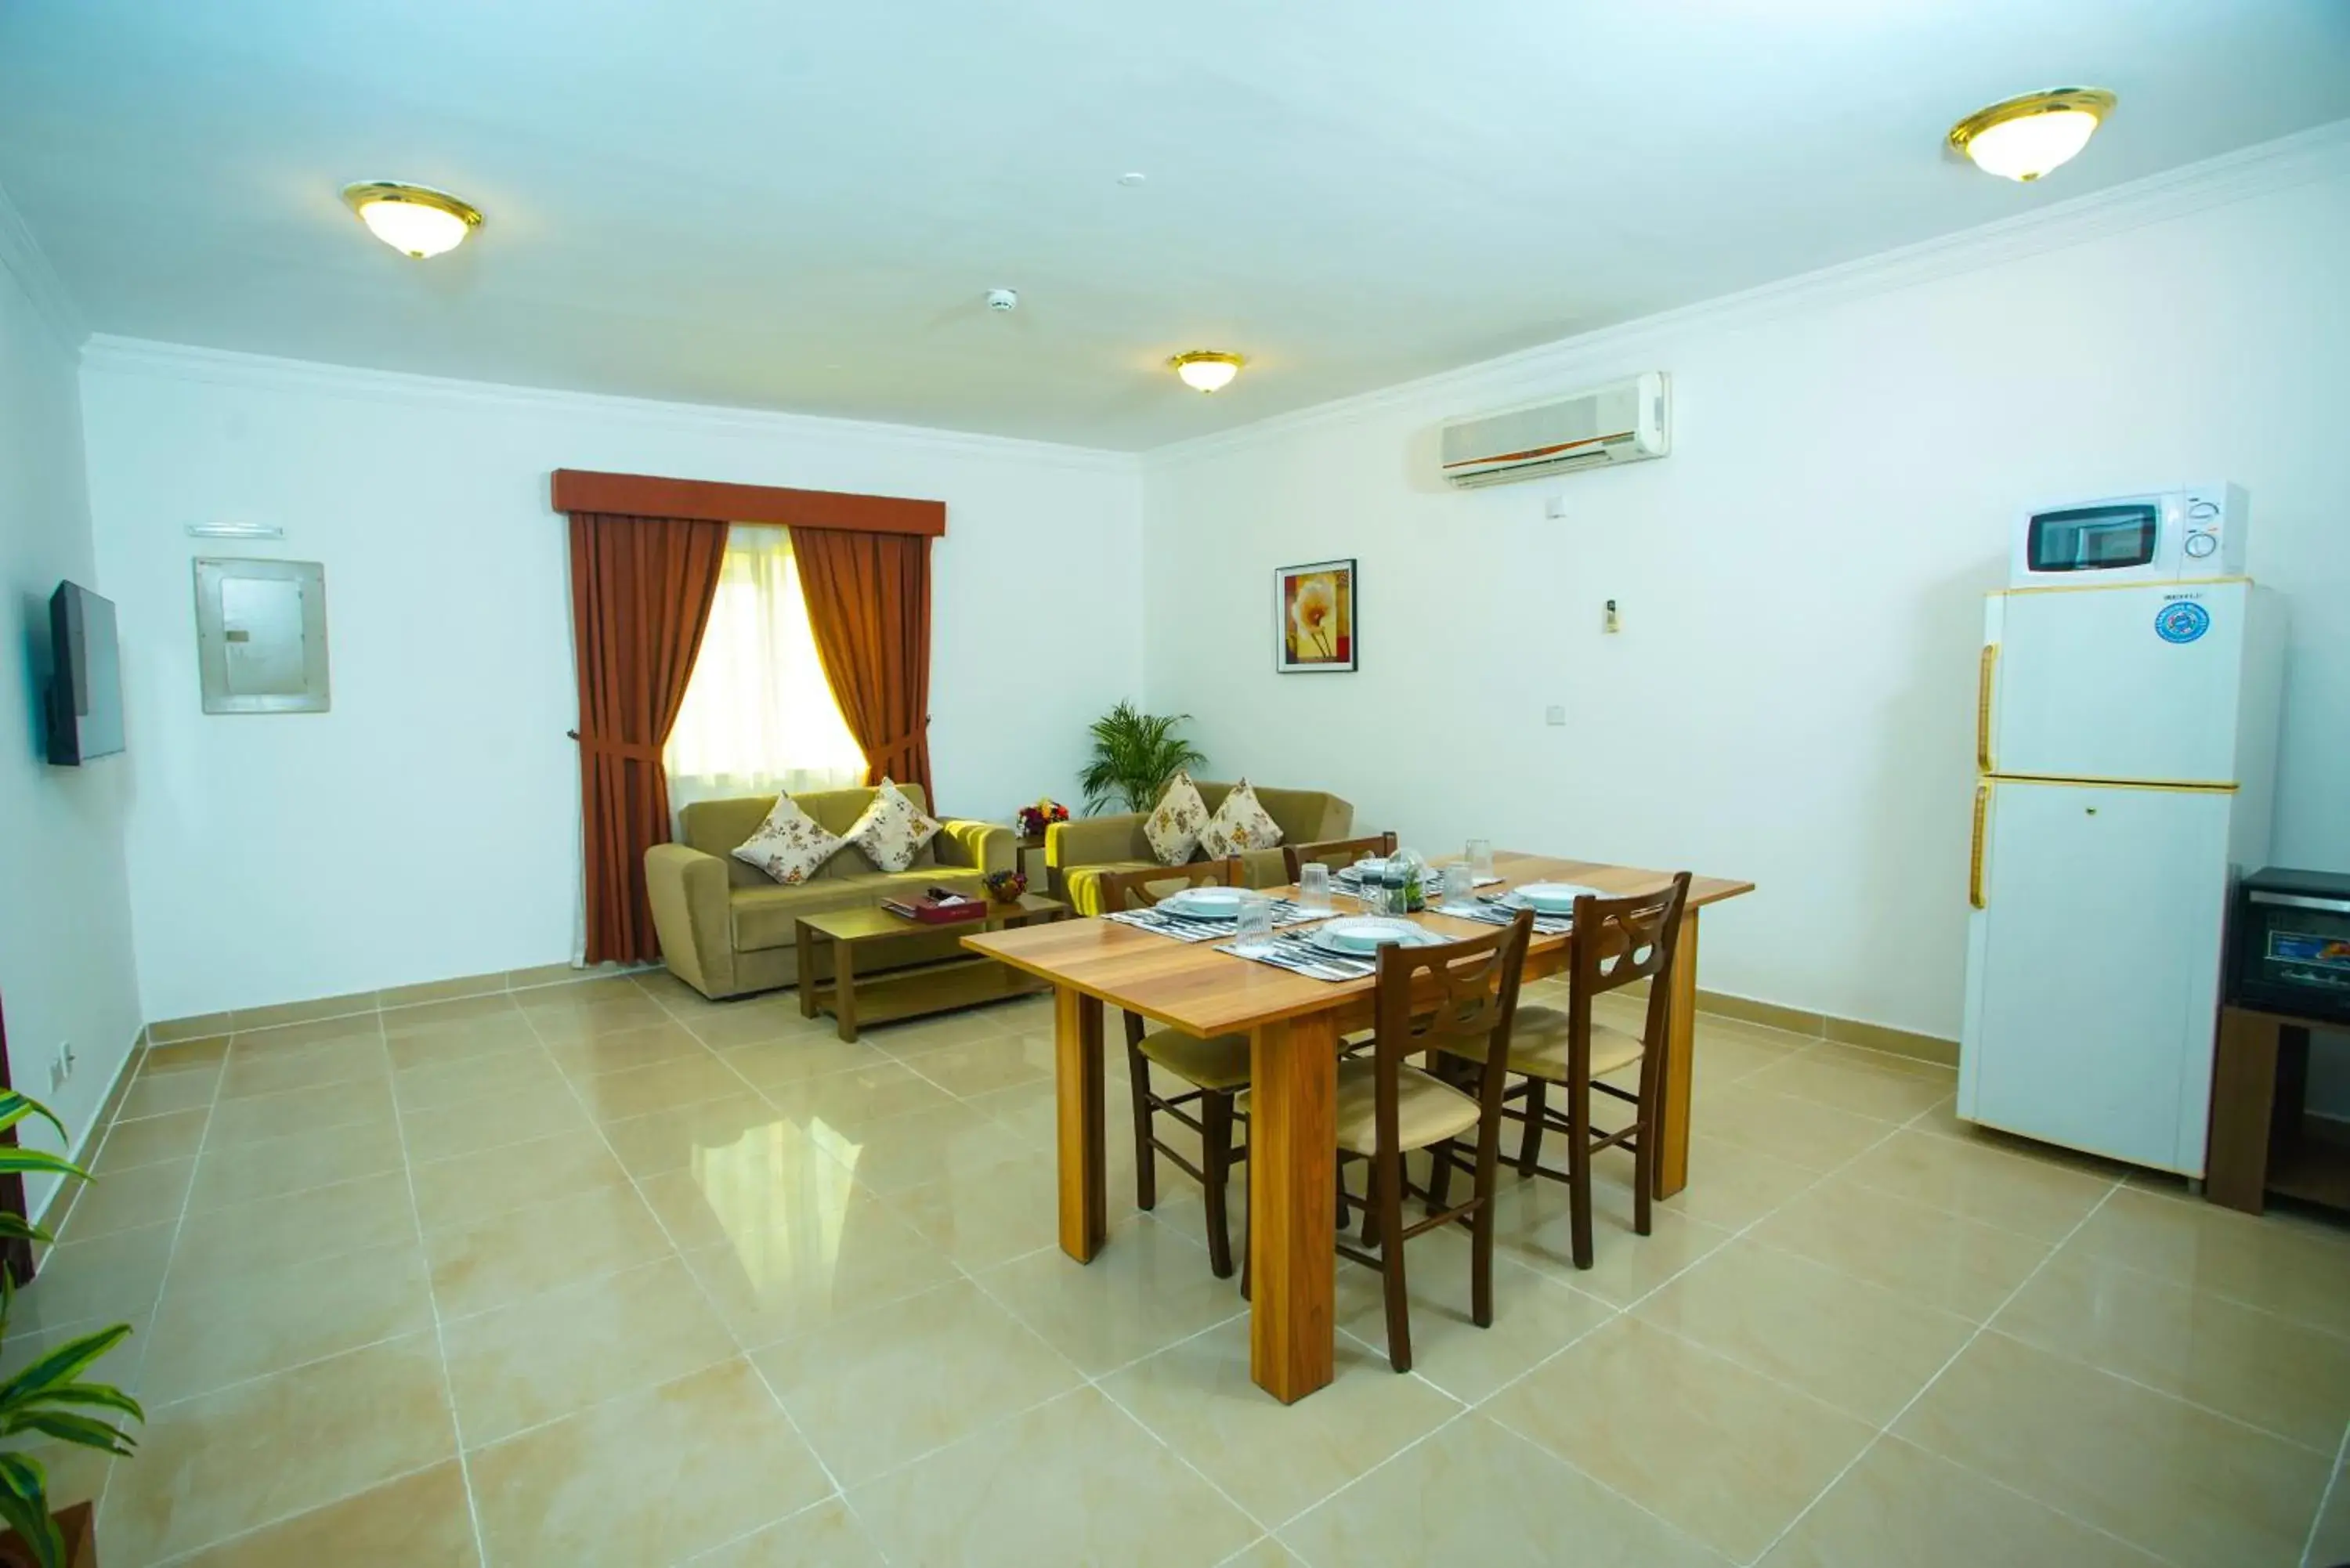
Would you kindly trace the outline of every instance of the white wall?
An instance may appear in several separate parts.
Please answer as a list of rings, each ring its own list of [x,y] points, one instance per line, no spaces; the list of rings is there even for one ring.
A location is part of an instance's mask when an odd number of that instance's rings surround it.
[[[48,766],[43,702],[49,672],[48,597],[63,577],[111,594],[94,565],[71,328],[35,304],[34,289],[57,300],[5,197],[0,197],[0,1003],[5,1003],[12,1082],[53,1106],[78,1147],[134,1043],[141,1022],[120,827],[128,761],[118,756],[68,769]],[[51,1088],[50,1065],[63,1043],[73,1045],[78,1065],[63,1087]],[[57,1183],[45,1178],[27,1179],[27,1204],[38,1214]],[[26,1141],[55,1148],[55,1134],[28,1122]]]
[[[570,467],[944,499],[950,520],[934,556],[933,755],[941,805],[951,814],[1001,819],[1042,792],[1069,793],[1089,719],[1140,688],[1139,480],[1132,459],[1029,443],[837,421],[500,389],[100,339],[88,348],[83,383],[94,513],[106,582],[120,607],[129,732],[129,855],[147,1016],[161,1019],[568,960],[577,901],[577,785],[566,523],[547,506],[549,471]],[[270,555],[325,563],[334,706],[326,715],[204,716],[195,663],[191,560],[198,555]],[[280,524],[286,538],[260,547],[187,537],[186,524],[230,520]]]
[[[1147,663],[1154,708],[1192,711],[1214,775],[1335,788],[1357,802],[1357,822],[1439,851],[1474,833],[1513,846],[1752,878],[1761,889],[1706,919],[1703,985],[1950,1038],[1960,1025],[1980,594],[2003,582],[2010,521],[2020,503],[2226,476],[2252,493],[2251,571],[2289,596],[2294,621],[2274,861],[2350,869],[2350,139],[2336,133],[2082,202],[2026,221],[1151,455],[1146,465]],[[1437,423],[1654,369],[1673,376],[1674,452],[1663,462],[1476,493],[1450,494],[1430,478]],[[1270,574],[1278,565],[1349,555],[1360,558],[1364,669],[1354,676],[1274,675]],[[1620,635],[1600,633],[1603,600],[1624,612]],[[1545,521],[1547,496],[1564,497],[1569,516]]]

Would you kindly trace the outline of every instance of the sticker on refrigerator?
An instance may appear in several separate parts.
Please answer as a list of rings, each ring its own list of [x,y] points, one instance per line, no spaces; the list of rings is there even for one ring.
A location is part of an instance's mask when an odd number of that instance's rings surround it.
[[[2154,623],[2156,633],[2165,641],[2180,646],[2199,639],[2210,628],[2212,620],[2210,612],[2200,604],[2183,600],[2168,603],[2158,611]]]

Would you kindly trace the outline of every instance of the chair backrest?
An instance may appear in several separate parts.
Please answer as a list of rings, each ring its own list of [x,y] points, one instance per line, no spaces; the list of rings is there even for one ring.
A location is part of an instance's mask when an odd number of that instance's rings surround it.
[[[1297,845],[1284,844],[1281,847],[1286,879],[1291,885],[1299,881],[1303,866],[1308,863],[1320,863],[1338,871],[1367,856],[1384,856],[1395,853],[1398,840],[1393,831],[1386,834]]]
[[[1376,1110],[1380,1147],[1397,1147],[1398,1074],[1407,1057],[1434,1049],[1480,1064],[1480,1099],[1488,1128],[1494,1127],[1507,1075],[1508,1044],[1534,916],[1522,909],[1509,927],[1456,942],[1423,947],[1389,946],[1380,949],[1375,995]],[[1417,993],[1429,989],[1422,977],[1433,976],[1434,1005]]]
[[[1691,876],[1682,871],[1665,888],[1615,899],[1586,896],[1575,900],[1569,1008],[1570,1052],[1588,1053],[1590,1004],[1594,997],[1648,978],[1651,982],[1643,1035],[1648,1063],[1661,1062],[1672,987],[1669,982]]]
[[[1183,888],[1201,886],[1242,887],[1242,864],[1236,857],[1222,859],[1202,860],[1170,867],[1154,867],[1103,876],[1100,882],[1101,909],[1104,914],[1149,908]]]

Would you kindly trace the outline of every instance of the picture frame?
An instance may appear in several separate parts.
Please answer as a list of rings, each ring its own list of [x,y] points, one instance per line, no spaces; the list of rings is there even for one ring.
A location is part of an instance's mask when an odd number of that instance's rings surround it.
[[[1358,576],[1357,559],[1344,558],[1278,567],[1274,575],[1275,615],[1275,670],[1281,674],[1352,672],[1359,669]]]

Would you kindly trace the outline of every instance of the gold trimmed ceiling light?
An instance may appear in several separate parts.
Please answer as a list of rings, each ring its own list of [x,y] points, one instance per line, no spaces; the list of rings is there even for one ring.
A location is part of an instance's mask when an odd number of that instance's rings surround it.
[[[1173,356],[1169,363],[1184,384],[1202,393],[1212,393],[1231,384],[1245,362],[1242,356],[1231,352],[1195,350]]]
[[[389,182],[365,182],[345,186],[341,198],[379,239],[411,258],[426,258],[452,250],[484,222],[480,211],[449,193],[417,185]]]
[[[1949,131],[1948,143],[1987,172],[2019,182],[2033,182],[2077,156],[2117,101],[2114,93],[2099,88],[2064,88],[2024,95],[1981,109],[1960,120]]]

